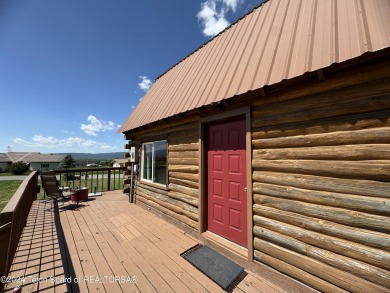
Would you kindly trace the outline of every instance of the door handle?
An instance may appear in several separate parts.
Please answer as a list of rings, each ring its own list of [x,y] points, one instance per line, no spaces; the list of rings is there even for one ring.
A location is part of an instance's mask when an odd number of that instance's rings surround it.
[[[247,192],[247,187],[246,188],[245,186],[244,191]]]

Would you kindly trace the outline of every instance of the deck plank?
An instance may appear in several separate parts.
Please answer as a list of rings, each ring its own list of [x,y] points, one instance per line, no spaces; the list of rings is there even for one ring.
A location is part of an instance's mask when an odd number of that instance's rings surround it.
[[[61,236],[56,230],[56,235],[54,236],[58,236],[54,239],[54,266],[55,288],[55,292],[68,292],[68,282],[70,287],[71,282],[67,280],[67,276],[66,271],[68,271],[68,263],[66,262],[63,263],[62,258],[61,249],[64,249],[63,245],[61,248],[60,238],[61,240]],[[59,232],[62,233],[62,231]]]
[[[103,265],[105,269],[104,274],[102,274],[102,270],[99,266],[99,272],[101,276],[126,276],[130,274],[128,272],[121,262],[121,260],[117,256],[117,252],[112,242],[107,239],[104,234],[112,232],[108,231],[102,233],[87,212],[82,214],[85,225],[84,230],[91,243],[95,248],[90,250],[96,251],[95,255],[100,254],[100,260],[96,260],[99,265]],[[125,291],[123,287],[125,286],[129,287],[129,283],[123,284],[125,283],[109,280],[105,280],[105,287],[115,287],[115,292],[121,291]],[[133,291],[136,292],[138,291],[134,285],[130,283]]]
[[[81,225],[81,221],[85,220],[84,219],[84,215],[80,214],[77,219],[79,223],[82,230],[83,235],[85,243],[88,248],[89,252],[92,257],[97,270],[97,275],[88,275],[89,271],[84,271],[88,274],[86,276],[96,277],[113,276],[113,271],[108,263],[108,261],[104,255],[104,251],[101,250],[96,239],[93,234],[96,229],[94,224],[86,226],[87,225]],[[117,283],[113,282],[104,282],[103,286],[107,292],[117,292],[122,291],[120,287]]]
[[[73,235],[74,239],[75,247],[78,253],[79,260],[83,269],[83,275],[77,275],[77,277],[81,277],[81,283],[85,283],[90,291],[108,292],[105,289],[103,284],[96,282],[89,282],[89,277],[99,276],[98,272],[93,255],[90,252],[87,243],[86,243],[78,221],[73,211],[69,211],[67,214]]]
[[[19,244],[10,275],[29,276],[30,279],[55,277],[58,282],[44,283],[25,282],[22,292],[175,292],[224,292],[219,286],[184,259],[181,254],[199,243],[199,241],[176,225],[140,206],[128,203],[128,199],[119,191],[107,192],[100,196],[82,203],[77,207],[68,202],[56,213],[47,210],[50,206],[50,202],[37,201],[33,204],[28,221]],[[267,292],[286,293],[268,278],[267,279],[246,269],[247,274],[232,292],[238,293],[247,292]],[[112,280],[115,276],[125,278],[137,277],[136,282],[125,280]],[[68,284],[65,277],[78,278],[79,282]],[[6,285],[6,292],[11,292],[17,283]]]
[[[138,283],[142,283],[146,282],[151,284],[154,289],[149,292],[153,292],[169,292],[173,290],[168,284],[158,273],[141,253],[140,254],[137,248],[136,237],[132,234],[127,231],[123,231],[122,235],[129,240],[121,243],[121,244],[126,250],[130,258],[137,264],[138,270],[134,270],[134,274],[138,279]]]
[[[172,250],[172,246],[169,246],[167,241],[170,235],[166,233],[166,230],[157,232],[149,229],[150,226],[138,213],[136,217],[135,214],[133,220],[138,223],[137,227],[141,230],[140,234],[147,238],[152,245],[154,250],[159,250],[161,254],[160,256],[162,260],[170,266],[179,268],[177,276],[184,279],[186,284],[192,289],[196,288],[195,292],[202,292],[209,291],[216,292],[221,291],[219,287],[211,281],[207,279],[203,280],[205,276],[199,271],[194,269],[190,263],[189,263],[179,255],[195,244],[195,242],[191,242],[188,247],[180,247],[178,246]],[[184,272],[191,272],[191,276],[186,273]],[[157,237],[155,233],[159,233]],[[200,284],[198,280],[202,280]],[[170,228],[174,228],[172,225]]]
[[[81,259],[79,253],[79,251],[76,246],[76,241],[75,241],[79,235],[72,225],[67,213],[61,213],[60,215],[62,227],[66,243],[67,248],[71,257],[71,264],[75,273],[70,277],[75,278],[81,277],[85,276],[83,267],[81,263]],[[81,292],[89,292],[88,287],[86,283],[81,281],[74,286]],[[78,236],[74,237],[75,233]]]
[[[252,293],[250,292],[265,292],[263,293],[272,292],[285,293],[287,292],[279,288],[276,288],[267,282],[263,280],[259,280],[256,276],[252,274],[248,274],[238,285],[239,286],[236,287],[244,292]]]
[[[111,234],[109,229],[107,229],[108,221],[101,221],[102,217],[105,218],[105,212],[104,215],[97,209],[92,210],[90,209],[85,213],[91,223],[94,222],[95,224],[95,229],[93,233],[95,235],[101,234],[110,245],[111,249],[115,252],[116,256],[121,260],[121,265],[125,268],[127,272],[127,276],[131,277],[136,276],[138,280],[136,284],[132,284],[127,281],[122,286],[125,291],[131,289],[134,285],[142,292],[155,292],[155,289],[139,268],[137,264],[126,251],[124,251],[122,247],[116,243],[116,238]],[[121,241],[125,241],[127,239],[122,235]],[[101,215],[100,218],[96,212],[99,212]]]
[[[163,264],[164,268],[175,268],[172,272],[174,276],[182,281],[188,289],[194,292],[205,292],[209,291],[216,292],[223,291],[210,280],[203,280],[202,283],[206,283],[206,288],[193,277],[194,273],[199,279],[204,279],[204,276],[198,270],[194,270],[192,266],[179,255],[197,243],[191,238],[182,234],[184,236],[182,239],[186,238],[185,241],[181,241],[174,237],[177,228],[172,225],[166,225],[158,217],[151,219],[149,218],[142,209],[136,208],[131,211],[133,212],[131,216],[123,213],[118,214],[118,210],[109,209],[111,214],[116,220],[121,217],[126,220],[121,221],[125,228],[131,227],[131,232],[135,233],[137,237],[149,251],[152,251],[154,255],[153,259],[159,259],[159,265]],[[156,230],[155,225],[150,225],[153,223],[160,228]],[[188,270],[192,272],[192,275],[188,274]],[[133,225],[128,225],[128,223],[133,223]],[[170,241],[174,238],[176,241]],[[161,224],[164,224],[163,228]]]
[[[152,293],[152,288],[156,288],[157,292],[168,292],[172,291],[172,289],[157,272],[152,266],[145,266],[144,264],[145,273],[152,277],[148,279],[143,279],[143,277],[135,276],[139,279],[137,283],[138,286],[147,286],[147,290],[151,290]],[[140,259],[139,256],[143,255],[140,253],[137,245],[133,245],[136,243],[132,241],[132,246],[127,245],[123,246],[128,249],[133,251],[132,256],[138,258],[138,264]],[[100,212],[104,212],[105,216],[109,216],[108,218],[116,217],[112,213],[108,211],[108,203],[104,208],[100,205]],[[145,264],[149,264],[148,259],[143,256],[141,263]],[[104,234],[107,238],[110,235],[106,232]],[[122,222],[122,228],[127,223]],[[135,249],[138,253],[138,255],[133,253]],[[112,238],[110,243],[115,243]],[[120,250],[116,244],[116,250]],[[111,221],[105,221],[106,224]],[[153,285],[151,285],[152,283],[153,281]]]
[[[50,213],[49,215],[45,215],[45,221],[43,225],[42,238],[42,244],[40,254],[41,254],[40,271],[40,281],[38,284],[38,290],[47,291],[55,286],[52,278],[53,278],[55,274],[54,269],[54,262],[53,249],[54,251],[53,238],[54,220],[53,213],[49,211],[45,211],[45,213]]]
[[[166,279],[168,284],[174,291],[181,292],[191,292],[188,288],[170,269],[165,263],[161,261],[162,256],[159,252],[159,250],[154,247],[150,245],[145,237],[142,234],[134,240],[139,244],[135,247],[155,269],[159,273],[162,278]],[[115,219],[111,222],[121,223],[122,226],[129,224],[124,218],[120,216],[118,209],[113,209],[113,207],[109,205],[104,208],[106,215],[110,215],[109,220]]]

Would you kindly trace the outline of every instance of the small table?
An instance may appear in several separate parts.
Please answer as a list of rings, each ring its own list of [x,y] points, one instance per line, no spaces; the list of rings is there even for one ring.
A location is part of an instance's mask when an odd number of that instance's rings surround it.
[[[74,193],[71,194],[71,200],[77,202],[77,207],[79,203],[79,201],[87,200],[88,198],[88,188],[83,188],[81,189],[75,190]]]

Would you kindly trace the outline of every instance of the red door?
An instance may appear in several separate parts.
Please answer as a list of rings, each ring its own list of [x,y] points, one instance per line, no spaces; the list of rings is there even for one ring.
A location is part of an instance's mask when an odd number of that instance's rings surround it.
[[[247,247],[247,206],[246,183],[246,157],[245,120],[240,120],[236,121],[228,122],[211,125],[207,128],[207,132],[208,194],[208,229],[217,234],[241,245]]]

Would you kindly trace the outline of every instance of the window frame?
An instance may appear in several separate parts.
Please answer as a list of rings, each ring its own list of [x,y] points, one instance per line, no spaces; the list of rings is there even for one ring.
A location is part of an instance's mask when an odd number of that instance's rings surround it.
[[[168,171],[168,143],[167,139],[162,139],[158,140],[145,142],[141,144],[141,156],[140,181],[151,185],[156,185],[160,187],[166,188],[168,184],[168,177],[167,179]],[[165,156],[166,158],[165,180],[165,184],[160,183],[155,181],[155,147],[156,143],[160,143],[158,142],[165,142],[166,152]],[[152,172],[152,180],[151,180],[144,178],[144,147],[146,145],[152,145],[152,152],[151,150],[152,156],[152,164],[151,168]]]

